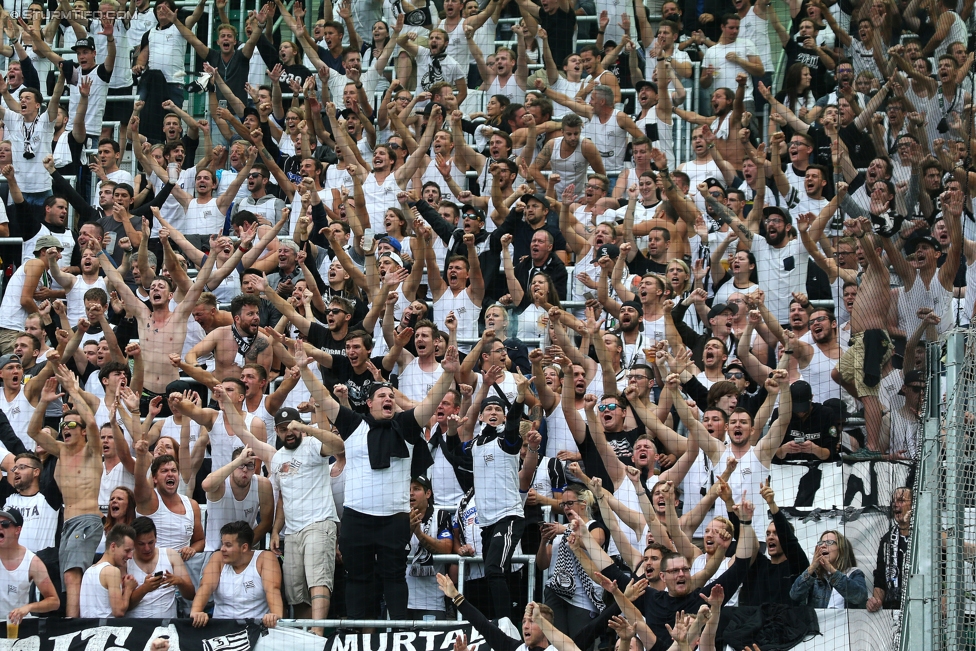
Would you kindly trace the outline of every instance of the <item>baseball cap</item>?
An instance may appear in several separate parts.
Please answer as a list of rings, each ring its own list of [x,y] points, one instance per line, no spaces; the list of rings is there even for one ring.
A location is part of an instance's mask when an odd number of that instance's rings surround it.
[[[393,237],[389,236],[384,236],[378,240],[377,244],[382,244],[384,243],[389,244],[398,254],[402,249],[402,245],[399,240]]]
[[[405,266],[402,259],[397,253],[389,252],[384,253],[380,254],[379,258],[388,257],[398,264],[401,267]]]
[[[635,91],[639,94],[644,87],[648,87],[656,93],[658,92],[658,88],[657,84],[651,81],[646,80],[642,80],[635,85]]]
[[[717,303],[708,311],[707,318],[709,319],[713,318],[728,310],[734,315],[736,315],[738,311],[738,305],[734,303],[729,304],[723,303]]]
[[[96,50],[94,38],[89,36],[89,37],[78,39],[71,49],[76,52],[81,49],[85,49]]]
[[[356,111],[350,108],[344,108],[343,110],[339,111],[338,116],[344,119],[348,119],[352,115],[356,115]]]
[[[303,422],[299,412],[294,407],[285,407],[280,409],[275,413],[274,418],[275,426],[288,424],[293,421]]]
[[[619,246],[609,243],[600,246],[598,250],[597,259],[599,259],[606,256],[612,259],[619,257],[620,251]]]
[[[192,386],[185,380],[177,380],[171,382],[166,386],[165,395],[168,396],[174,392],[183,393],[192,390]]]
[[[636,310],[640,316],[643,316],[643,308],[639,301],[632,300],[630,301],[626,301],[621,304],[621,308],[628,307],[632,308]]]
[[[527,204],[529,200],[534,200],[540,203],[548,210],[550,209],[550,203],[544,193],[535,193],[537,194],[526,193],[519,198],[522,202]]]
[[[909,255],[914,254],[918,245],[924,243],[929,245],[937,252],[942,252],[942,244],[927,231],[923,232],[914,234],[905,242],[904,247],[905,252]]]
[[[44,235],[37,240],[34,247],[34,252],[35,254],[45,249],[54,247],[62,251],[64,250],[64,245],[62,242],[52,235]]]
[[[486,216],[484,212],[472,205],[466,204],[462,204],[460,208],[462,217],[469,217],[483,222],[486,220]]]
[[[18,355],[11,354],[0,357],[0,369],[2,369],[7,365],[13,363],[21,364],[21,361]]]
[[[425,490],[432,491],[432,485],[431,480],[427,477],[423,475],[419,475],[411,478],[411,482],[419,485],[425,489]]]
[[[504,409],[505,405],[501,398],[496,395],[494,395],[487,398],[482,402],[480,411],[483,412],[486,407],[490,405],[496,405],[501,407]]]
[[[5,519],[11,521],[16,527],[22,527],[24,523],[22,515],[18,510],[12,508],[5,510],[0,510],[0,519]]]
[[[799,380],[790,385],[790,391],[792,398],[792,410],[794,413],[801,412],[807,412],[811,410],[812,394],[812,390],[810,384],[803,380]]]
[[[765,219],[772,215],[777,215],[783,218],[785,223],[792,224],[792,218],[789,213],[789,212],[777,206],[768,206],[763,209],[763,215]]]

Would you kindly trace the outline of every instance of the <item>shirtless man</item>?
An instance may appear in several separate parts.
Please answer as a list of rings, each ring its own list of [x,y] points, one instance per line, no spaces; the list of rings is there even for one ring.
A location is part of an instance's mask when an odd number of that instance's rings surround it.
[[[248,363],[256,363],[267,369],[271,368],[273,355],[270,340],[258,331],[260,324],[260,300],[257,296],[242,294],[233,298],[231,305],[232,325],[216,328],[186,354],[185,359],[190,366],[195,366],[198,358],[213,353],[215,362],[214,376],[219,379],[230,377],[240,377],[243,367]]]
[[[217,256],[209,256],[183,300],[171,311],[170,304],[174,293],[167,279],[159,276],[150,283],[149,294],[150,310],[128,287],[97,241],[92,240],[91,245],[107,277],[124,302],[127,313],[136,317],[146,370],[141,408],[144,414],[148,412],[148,404],[152,397],[163,395],[168,384],[179,379],[179,372],[169,361],[170,353],[181,353],[186,338],[188,318],[211,275]]]
[[[57,370],[55,378],[50,378],[45,382],[33,416],[28,426],[28,435],[45,450],[59,459],[54,475],[64,497],[64,523],[59,550],[59,559],[66,595],[66,613],[68,617],[80,617],[80,596],[83,573],[91,566],[103,528],[98,502],[98,496],[103,468],[99,432],[93,413],[84,399],[77,378],[62,364]],[[65,412],[60,427],[63,442],[57,440],[43,429],[45,412],[49,403],[62,396],[56,389],[59,383],[69,396],[76,410]]]
[[[832,379],[840,384],[853,396],[863,401],[867,431],[867,450],[859,451],[857,458],[869,459],[881,457],[881,437],[882,412],[879,398],[880,370],[892,355],[893,347],[886,330],[891,296],[890,289],[890,276],[887,264],[882,261],[878,236],[873,233],[870,220],[862,216],[854,220],[849,220],[844,224],[858,240],[857,256],[865,262],[865,270],[851,311],[850,346],[842,356],[831,374]],[[870,344],[884,346],[876,373],[876,378],[869,378],[872,370],[864,367],[866,347]]]

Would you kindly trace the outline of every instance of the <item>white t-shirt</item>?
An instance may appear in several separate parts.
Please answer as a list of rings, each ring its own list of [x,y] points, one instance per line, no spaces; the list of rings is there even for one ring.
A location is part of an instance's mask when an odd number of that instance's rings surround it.
[[[708,49],[703,58],[702,67],[714,66],[713,82],[708,91],[713,91],[719,88],[728,88],[734,91],[737,87],[735,77],[740,72],[745,72],[742,67],[727,60],[725,55],[734,52],[740,57],[759,56],[759,53],[754,43],[750,40],[739,37],[735,42],[728,44],[718,44]],[[753,90],[751,78],[747,73],[745,92],[746,99],[751,98]]]
[[[329,474],[328,457],[321,456],[321,443],[313,437],[307,435],[294,451],[283,447],[276,452],[272,460],[271,469],[271,478],[275,494],[281,493],[283,501],[286,505],[284,534],[287,535],[299,532],[310,524],[328,520],[339,522],[331,490],[331,482]]]
[[[5,137],[11,141],[12,159],[20,189],[25,193],[33,193],[44,192],[52,189],[52,178],[43,165],[43,159],[52,153],[54,125],[46,111],[39,112],[35,120],[26,124],[22,115],[8,108],[3,115],[5,126]],[[24,158],[25,145],[28,141],[30,143],[34,156],[30,158]]]

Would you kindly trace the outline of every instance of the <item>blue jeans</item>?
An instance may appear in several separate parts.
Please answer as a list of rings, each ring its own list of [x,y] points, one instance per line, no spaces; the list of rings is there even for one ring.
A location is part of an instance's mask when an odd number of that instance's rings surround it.
[[[25,204],[38,209],[42,208],[46,199],[53,195],[53,190],[49,189],[44,191],[31,193],[25,192],[23,196]]]

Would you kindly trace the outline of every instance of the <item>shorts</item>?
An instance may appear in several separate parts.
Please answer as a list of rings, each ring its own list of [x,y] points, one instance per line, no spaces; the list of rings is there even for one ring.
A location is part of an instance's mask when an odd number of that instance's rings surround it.
[[[106,101],[103,119],[105,121],[117,121],[121,123],[121,126],[126,126],[132,114],[134,106],[134,100],[124,100]],[[122,88],[109,88],[107,94],[109,97],[116,96],[132,96],[135,90],[133,86]]]
[[[0,329],[0,355],[5,355],[13,353],[14,344],[21,331],[10,329]]]
[[[73,517],[64,523],[62,531],[58,554],[62,579],[66,570],[79,569],[83,572],[92,565],[98,545],[101,541],[104,531],[103,523],[99,515],[87,514]]]
[[[864,397],[875,397],[879,396],[881,384],[872,387],[867,385],[864,380],[864,357],[865,353],[864,332],[851,335],[850,345],[838,361],[836,369],[844,381],[855,386],[858,400]],[[881,363],[882,367],[892,358],[893,348],[889,335],[884,331],[886,347]]]
[[[284,537],[285,547],[283,559],[283,580],[285,596],[290,605],[311,604],[309,588],[324,586],[331,592],[334,582],[337,535],[337,523],[329,520],[311,523],[300,531]]]
[[[154,392],[144,387],[140,399],[140,415],[144,418],[148,415],[151,400],[158,396],[162,398],[161,410],[158,416],[160,418],[165,418],[172,415],[168,403],[168,394]]]

